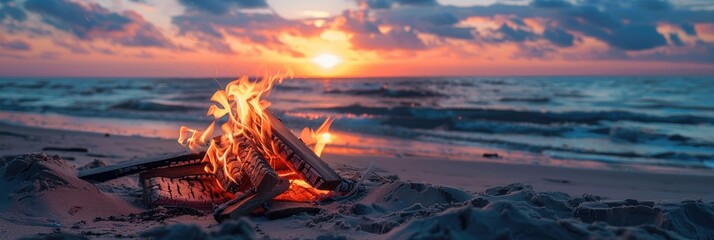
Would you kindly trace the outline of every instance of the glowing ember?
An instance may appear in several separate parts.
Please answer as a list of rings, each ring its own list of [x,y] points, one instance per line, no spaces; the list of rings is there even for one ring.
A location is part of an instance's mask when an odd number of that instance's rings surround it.
[[[250,80],[247,76],[228,83],[225,88],[215,92],[210,100],[216,103],[208,108],[207,115],[216,119],[205,130],[201,131],[181,126],[178,142],[189,147],[191,151],[207,150],[203,161],[207,163],[204,171],[214,174],[220,171],[232,181],[237,183],[239,179],[235,179],[228,167],[227,160],[237,158],[241,162],[239,151],[241,141],[251,141],[274,169],[280,170],[279,177],[291,179],[291,189],[310,194],[296,194],[306,198],[313,199],[326,191],[315,189],[305,182],[297,177],[294,170],[284,167],[279,169],[278,166],[286,166],[286,161],[279,153],[279,149],[272,140],[273,136],[273,131],[270,120],[265,111],[271,103],[263,99],[269,95],[273,86],[282,82],[284,76],[271,76],[256,80]],[[306,128],[302,130],[301,138],[304,143],[312,148],[316,155],[320,155],[326,145],[331,139],[329,128],[333,120],[329,117],[316,131]],[[221,126],[222,135],[212,138],[216,121],[225,121]],[[281,197],[296,200],[306,200],[304,199],[295,199],[296,191]]]

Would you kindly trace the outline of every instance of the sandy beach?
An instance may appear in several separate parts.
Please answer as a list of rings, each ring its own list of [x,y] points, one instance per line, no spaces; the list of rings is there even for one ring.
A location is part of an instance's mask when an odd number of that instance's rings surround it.
[[[308,239],[331,240],[362,239],[577,239],[714,239],[714,0],[481,0],[316,0],[298,1],[256,0],[0,0],[0,239]]]
[[[2,124],[0,128],[2,154],[5,171],[0,209],[3,238],[50,236],[54,234],[73,234],[86,237],[116,238],[131,237],[171,238],[172,234],[193,234],[199,238],[208,236],[217,237],[231,231],[246,232],[257,238],[315,238],[319,236],[345,236],[350,239],[456,236],[524,236],[525,232],[514,230],[504,232],[503,228],[522,229],[542,237],[570,238],[579,236],[620,237],[630,234],[637,236],[704,237],[714,233],[712,222],[714,193],[710,190],[714,182],[714,173],[694,169],[658,173],[628,170],[589,169],[473,161],[458,161],[417,157],[409,157],[325,154],[323,158],[344,177],[356,177],[372,162],[378,168],[365,184],[368,188],[351,199],[324,203],[318,215],[300,214],[276,220],[256,216],[218,225],[210,214],[172,209],[148,209],[140,201],[141,189],[135,175],[95,185],[76,178],[76,169],[100,162],[107,165],[184,149],[177,142],[165,139],[123,136],[33,128]],[[42,152],[46,154],[27,157],[30,167],[25,172],[8,170],[24,154]],[[451,229],[457,218],[473,218],[466,227]],[[558,230],[534,230],[530,227],[547,225]],[[681,211],[695,211],[697,215],[680,214]],[[696,226],[700,229],[691,233],[691,226]],[[493,217],[505,222],[489,221]],[[492,225],[484,229],[479,223]],[[426,229],[418,226],[430,226],[436,229]]]

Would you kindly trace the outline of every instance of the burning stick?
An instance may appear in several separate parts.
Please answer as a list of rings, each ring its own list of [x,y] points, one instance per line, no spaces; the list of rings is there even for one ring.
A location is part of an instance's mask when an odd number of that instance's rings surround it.
[[[278,184],[279,180],[278,174],[272,169],[263,156],[252,142],[243,136],[239,136],[233,139],[237,142],[237,155],[228,157],[224,163],[219,162],[218,169],[215,169],[215,175],[221,184],[224,190],[233,193],[240,191],[251,190],[257,192],[265,192],[271,190],[274,186]],[[214,138],[215,144],[221,146],[220,138]]]
[[[143,195],[144,201],[148,206],[187,207],[202,210],[213,210],[214,207],[233,199],[236,195],[223,191],[213,178],[208,175],[185,177],[176,179],[164,177],[142,178],[142,183],[144,187],[144,191]]]
[[[278,148],[279,153],[282,158],[289,166],[293,170],[301,176],[312,186],[318,189],[325,190],[333,190],[339,185],[342,179],[334,170],[330,168],[328,164],[323,161],[299,139],[283,125],[281,120],[274,116],[267,108],[264,112],[270,121],[273,131],[273,142]]]
[[[264,192],[255,192],[251,190],[247,191],[242,194],[237,194],[235,198],[219,206],[214,212],[214,217],[219,223],[228,218],[236,218],[249,213],[264,203],[274,198],[287,190],[290,184],[287,180],[282,180],[277,184],[276,184],[272,190]]]

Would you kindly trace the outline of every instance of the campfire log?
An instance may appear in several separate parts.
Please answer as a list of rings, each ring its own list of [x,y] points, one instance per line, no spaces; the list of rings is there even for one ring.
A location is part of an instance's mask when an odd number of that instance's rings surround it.
[[[224,170],[222,164],[216,171],[215,176],[226,191],[233,193],[240,191],[252,190],[256,192],[263,192],[271,190],[279,181],[279,176],[270,166],[263,155],[257,149],[254,143],[243,136],[239,136],[234,139],[238,142],[238,156],[229,156],[226,160]],[[220,145],[220,138],[213,138],[217,145]]]
[[[118,164],[85,170],[79,172],[78,177],[87,181],[102,182],[133,174],[139,173],[147,170],[163,168],[169,168],[190,165],[200,163],[205,153],[206,152],[194,153],[185,152],[181,152],[168,154],[137,160],[133,160]]]
[[[342,178],[310,149],[299,139],[283,125],[281,120],[273,115],[271,112],[266,109],[265,113],[270,120],[273,130],[273,139],[274,143],[280,149],[279,153],[283,158],[290,168],[298,173],[312,186],[321,190],[333,190],[342,182]]]
[[[146,204],[153,207],[159,206],[172,207],[188,207],[200,210],[205,210],[210,211],[216,206],[231,200],[236,195],[223,191],[213,178],[208,175],[188,176],[190,177],[176,178],[159,177],[149,178],[142,178],[142,183],[144,187],[143,199]]]
[[[150,169],[140,173],[140,179],[146,179],[159,177],[170,178],[180,178],[188,176],[199,175],[207,175],[204,169],[205,165],[204,163],[199,162],[191,164],[172,167],[165,167],[154,169]]]
[[[287,190],[290,184],[288,180],[280,180],[271,190],[263,192],[257,192],[250,190],[236,194],[235,198],[219,206],[214,212],[214,218],[219,222],[231,218],[237,219],[241,216],[245,215],[249,213],[266,202],[269,201]]]

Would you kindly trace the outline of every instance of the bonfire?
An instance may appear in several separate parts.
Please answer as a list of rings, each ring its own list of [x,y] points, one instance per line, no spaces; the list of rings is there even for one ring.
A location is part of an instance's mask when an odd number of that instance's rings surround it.
[[[229,83],[222,89],[217,90],[210,99],[214,104],[208,108],[207,115],[215,119],[204,130],[197,130],[184,126],[180,127],[178,142],[187,147],[191,152],[164,156],[80,172],[80,177],[91,181],[103,181],[139,172],[144,189],[144,201],[151,206],[188,207],[213,211],[215,219],[219,221],[229,218],[262,211],[268,215],[277,217],[296,212],[318,211],[314,204],[326,199],[350,192],[354,187],[354,182],[343,179],[319,157],[331,138],[329,129],[333,119],[328,117],[316,131],[305,127],[298,138],[288,129],[268,109],[270,102],[265,99],[270,93],[273,86],[283,81],[283,76],[270,76],[259,79],[240,78]],[[215,129],[220,123],[220,130]]]

